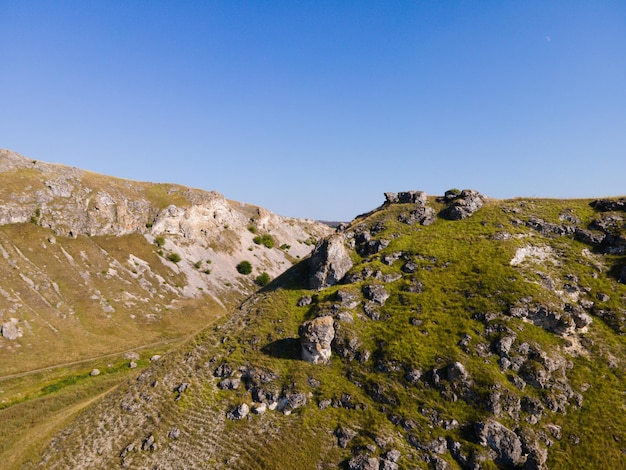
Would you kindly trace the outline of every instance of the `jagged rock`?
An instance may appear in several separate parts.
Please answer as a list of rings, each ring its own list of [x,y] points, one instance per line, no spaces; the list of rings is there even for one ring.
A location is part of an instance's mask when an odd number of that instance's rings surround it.
[[[356,432],[350,428],[346,427],[340,427],[336,429],[334,434],[337,438],[338,444],[340,447],[345,449],[350,441],[357,436],[357,432]]]
[[[296,409],[306,405],[307,401],[306,395],[303,393],[291,393],[279,401],[278,404],[277,409],[287,415]]]
[[[427,455],[426,460],[430,465],[433,470],[447,470],[449,467],[448,463],[442,458],[437,455]]]
[[[216,368],[214,372],[214,376],[220,378],[226,378],[231,376],[233,372],[233,370],[232,366],[227,363],[222,363],[221,365]]]
[[[421,191],[407,191],[396,193],[388,192],[384,193],[387,203],[392,204],[400,203],[405,204],[426,204],[427,198],[425,192]]]
[[[258,415],[264,414],[267,410],[267,408],[268,408],[266,403],[258,403],[254,405],[252,409],[252,412]]]
[[[234,390],[239,388],[241,382],[241,378],[230,377],[221,381],[218,385],[219,388],[223,390]]]
[[[405,375],[406,380],[413,385],[417,384],[419,382],[422,375],[422,371],[418,369],[410,369]]]
[[[376,303],[371,301],[369,301],[364,304],[363,308],[364,312],[370,319],[375,320],[380,320],[380,313],[379,304]]]
[[[174,391],[180,394],[184,393],[189,387],[190,385],[191,384],[187,382],[183,382],[174,388]]]
[[[227,413],[226,418],[232,420],[240,420],[246,417],[250,411],[249,406],[245,403],[242,404],[234,408]]]
[[[380,465],[379,470],[398,470],[399,468],[398,464],[394,462],[392,462],[388,460],[383,459],[380,461]]]
[[[379,470],[379,458],[371,457],[366,454],[359,454],[349,460],[348,465],[348,470]]]
[[[358,306],[361,300],[357,294],[350,291],[343,289],[337,290],[337,298],[341,305],[341,307],[349,309],[353,309]]]
[[[363,287],[363,292],[365,296],[368,300],[372,301],[382,306],[386,301],[390,295],[382,285],[376,284],[371,284]]]
[[[471,216],[483,206],[483,201],[484,197],[478,192],[474,190],[463,190],[449,207],[443,210],[440,215],[444,218],[451,220],[461,220]]]
[[[311,289],[320,289],[331,286],[339,282],[352,267],[353,263],[348,250],[345,244],[345,236],[341,233],[336,233],[325,239],[316,246],[310,258],[310,269],[311,273],[309,283]]]
[[[278,376],[275,372],[270,369],[250,366],[242,369],[242,374],[241,378],[245,381],[246,389],[250,390],[254,387],[267,384],[275,380]]]
[[[172,428],[168,433],[168,437],[171,439],[175,440],[179,439],[180,435],[180,431],[179,428],[175,427],[176,428]]]
[[[601,232],[588,230],[576,227],[574,234],[574,238],[579,241],[586,244],[594,246],[600,246],[606,238],[606,234]]]
[[[494,348],[495,352],[501,356],[508,356],[511,348],[516,338],[516,335],[507,335],[499,339],[495,344]]]
[[[546,236],[551,235],[563,236],[572,234],[576,232],[576,227],[569,225],[564,224],[560,225],[547,222],[544,220],[534,216],[531,216],[528,221],[526,225],[531,228]]]
[[[419,205],[408,214],[401,214],[398,218],[399,221],[410,225],[419,224],[425,226],[430,225],[434,222],[435,218],[435,213],[434,209],[428,206],[423,206]]]
[[[395,449],[391,449],[386,453],[383,456],[384,459],[390,462],[396,462],[400,459],[401,455],[400,451],[399,451]]]
[[[526,458],[523,452],[521,439],[512,431],[496,421],[492,420],[475,424],[474,429],[480,445],[487,447],[495,452],[495,461],[500,464],[510,466],[520,466],[525,463]]]
[[[334,321],[331,316],[323,316],[305,322],[300,326],[299,331],[303,360],[315,364],[326,364],[330,360],[331,354],[331,343],[335,337]]]
[[[590,203],[590,206],[597,210],[601,212],[616,211],[626,211],[626,198],[621,198],[616,200],[602,199],[596,200]]]
[[[446,371],[446,376],[449,381],[454,382],[466,382],[469,378],[469,374],[461,362],[455,362],[447,366]]]
[[[373,240],[369,232],[362,232],[356,235],[355,240],[356,245],[355,248],[358,254],[364,257],[370,256],[379,252],[388,246],[391,241],[383,239],[378,240],[376,239]]]
[[[156,444],[155,440],[154,435],[151,434],[150,436],[143,441],[141,449],[144,451],[150,450],[151,451],[155,451],[156,449]]]

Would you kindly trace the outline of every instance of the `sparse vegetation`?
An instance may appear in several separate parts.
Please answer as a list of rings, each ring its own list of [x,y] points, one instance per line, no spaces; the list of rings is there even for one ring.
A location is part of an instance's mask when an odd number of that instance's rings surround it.
[[[258,276],[255,279],[256,284],[262,287],[265,286],[271,282],[271,278],[267,272],[263,272]]]
[[[177,263],[181,261],[182,260],[181,256],[177,253],[175,252],[173,252],[169,254],[167,258],[168,260],[174,263]]]
[[[254,243],[258,245],[262,245],[270,249],[274,247],[275,243],[273,236],[269,234],[263,234],[265,235],[260,235],[253,238]]]
[[[160,235],[158,236],[156,236],[154,240],[155,245],[160,248],[164,246],[165,242],[165,240],[164,236]]]

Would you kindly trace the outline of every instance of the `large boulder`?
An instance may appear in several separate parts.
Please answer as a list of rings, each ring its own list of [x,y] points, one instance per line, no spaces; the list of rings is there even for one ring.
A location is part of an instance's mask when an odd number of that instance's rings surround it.
[[[452,204],[442,211],[440,215],[444,218],[451,220],[459,220],[464,219],[470,216],[480,209],[483,205],[483,201],[484,197],[477,191],[473,190],[463,190],[454,201]]]
[[[352,267],[353,263],[348,249],[345,244],[345,236],[341,233],[336,233],[318,243],[311,256],[310,263],[311,275],[309,281],[310,289],[322,289],[333,285],[339,282]]]
[[[302,359],[310,363],[317,364],[326,364],[330,360],[331,352],[331,343],[335,336],[334,321],[332,316],[327,315],[304,322],[299,329],[302,352]]]

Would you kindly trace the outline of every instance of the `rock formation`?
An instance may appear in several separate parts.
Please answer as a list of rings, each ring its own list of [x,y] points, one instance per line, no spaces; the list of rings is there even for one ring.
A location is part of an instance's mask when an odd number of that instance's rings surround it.
[[[309,283],[311,289],[320,289],[331,286],[339,282],[350,269],[354,265],[345,243],[345,237],[343,233],[339,232],[328,237],[319,243],[315,248],[310,259],[310,271],[311,273]]]
[[[331,344],[335,336],[334,321],[331,316],[322,316],[306,322],[300,326],[299,331],[303,360],[316,364],[326,364],[330,360],[331,354]]]

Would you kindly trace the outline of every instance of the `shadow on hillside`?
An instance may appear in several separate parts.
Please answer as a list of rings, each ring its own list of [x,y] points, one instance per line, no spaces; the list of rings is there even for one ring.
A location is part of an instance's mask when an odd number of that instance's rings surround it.
[[[280,359],[284,359],[299,360],[301,356],[300,351],[300,342],[298,338],[284,338],[272,342],[262,348],[261,351],[265,354],[272,357]]]
[[[309,258],[305,258],[285,271],[266,286],[259,290],[259,292],[271,292],[280,289],[293,290],[308,289],[309,265]]]

